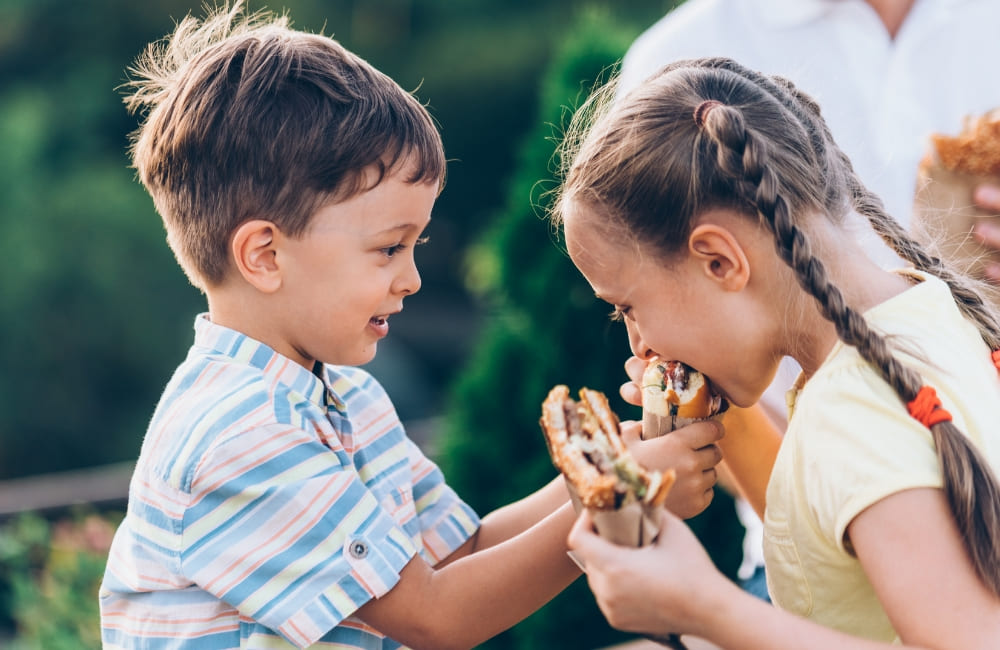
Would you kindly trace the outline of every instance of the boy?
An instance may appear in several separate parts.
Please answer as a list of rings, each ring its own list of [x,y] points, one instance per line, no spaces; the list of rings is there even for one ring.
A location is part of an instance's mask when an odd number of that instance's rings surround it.
[[[330,39],[291,30],[286,18],[261,13],[246,17],[238,6],[213,12],[201,23],[189,16],[179,23],[171,39],[151,47],[140,61],[128,106],[148,111],[133,143],[133,160],[165,223],[169,243],[190,280],[206,294],[209,310],[195,321],[195,343],[169,383],[153,416],[132,481],[128,513],[114,541],[100,595],[104,647],[304,647],[321,641],[337,648],[471,647],[527,617],[577,577],[579,571],[566,555],[565,538],[575,518],[561,479],[482,520],[446,485],[440,472],[405,435],[389,399],[375,379],[353,366],[370,362],[392,316],[421,285],[413,257],[446,172],[440,137],[425,109],[399,86]],[[721,432],[707,425],[697,446],[710,445]]]

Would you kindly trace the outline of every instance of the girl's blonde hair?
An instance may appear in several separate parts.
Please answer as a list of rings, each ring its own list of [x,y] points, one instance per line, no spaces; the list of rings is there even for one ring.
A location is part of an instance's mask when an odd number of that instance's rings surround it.
[[[783,78],[766,76],[743,67],[730,59],[713,58],[674,62],[627,95],[616,99],[613,81],[595,93],[574,116],[560,150],[563,182],[551,216],[558,225],[566,202],[587,206],[607,219],[605,227],[668,256],[684,247],[696,216],[710,209],[732,209],[766,225],[773,234],[777,253],[794,271],[802,288],[813,296],[843,342],[856,348],[895,390],[904,404],[914,400],[924,384],[920,375],[893,356],[891,343],[868,326],[862,314],[851,307],[829,279],[822,262],[813,253],[808,238],[796,220],[798,215],[819,214],[841,224],[852,209],[867,218],[871,226],[901,258],[947,282],[962,313],[976,325],[990,350],[1000,349],[1000,324],[971,280],[950,270],[941,260],[931,255],[885,212],[880,199],[863,186],[846,155],[836,146],[815,102]],[[993,592],[1000,595],[1000,486],[984,457],[950,420],[930,426],[943,471],[945,492],[976,571]]]

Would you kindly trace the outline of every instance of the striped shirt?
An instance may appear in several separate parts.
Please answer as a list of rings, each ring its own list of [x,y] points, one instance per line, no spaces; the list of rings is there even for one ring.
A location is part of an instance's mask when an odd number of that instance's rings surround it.
[[[480,519],[444,482],[442,473],[407,436],[383,387],[362,369],[323,365],[322,378],[247,336],[214,324],[203,314],[195,322],[195,343],[166,388],[150,424],[130,486],[128,513],[115,536],[100,593],[102,635],[105,648],[281,648],[310,646],[338,648],[398,648],[397,644],[351,616],[361,605],[390,591],[415,553],[436,565],[477,531]]]

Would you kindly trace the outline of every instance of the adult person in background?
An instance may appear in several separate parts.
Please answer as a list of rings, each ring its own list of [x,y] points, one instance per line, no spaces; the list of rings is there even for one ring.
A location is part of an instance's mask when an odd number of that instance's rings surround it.
[[[992,73],[1000,57],[1000,1],[985,0],[688,0],[644,32],[628,50],[621,68],[618,93],[622,95],[672,60],[723,55],[764,73],[785,76],[819,103],[828,126],[865,184],[883,199],[887,212],[908,228],[911,219],[919,159],[925,154],[930,133],[958,134],[964,117],[1000,107],[1000,86]],[[745,501],[738,501],[738,512],[748,532],[740,575],[746,590],[766,597],[760,552],[760,521]],[[786,421],[785,396],[800,368],[787,358],[769,391],[761,398],[761,404],[782,430]],[[882,266],[899,266],[901,261],[857,217],[855,222],[867,253]],[[980,186],[975,193],[975,201],[986,210],[1000,213],[1000,187]],[[975,232],[982,242],[1000,250],[1000,228],[983,225]],[[986,269],[991,280],[1000,284],[1000,267]]]

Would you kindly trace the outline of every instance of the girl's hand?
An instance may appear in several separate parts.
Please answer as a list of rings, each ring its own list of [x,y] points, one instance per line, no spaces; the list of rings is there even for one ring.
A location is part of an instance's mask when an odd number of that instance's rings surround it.
[[[596,535],[590,515],[585,510],[579,516],[568,537],[568,546],[584,564],[589,585],[602,612],[613,627],[623,630],[662,637],[672,633],[704,634],[703,627],[720,602],[713,599],[725,597],[737,588],[717,571],[707,553],[687,526],[673,515],[662,511],[660,534],[652,545],[636,549],[627,548],[610,543]]]
[[[709,506],[714,496],[714,488],[718,479],[716,467],[722,459],[722,453],[717,443],[724,437],[725,429],[720,422],[712,420],[692,424],[678,429],[669,434],[645,441],[641,441],[641,423],[630,421],[622,422],[622,437],[640,464],[653,469],[665,470],[674,468],[677,479],[666,500],[666,507],[676,515],[685,519],[697,515]],[[620,392],[626,402],[641,406],[641,389],[639,383],[646,365],[644,360],[634,356],[624,364],[631,381],[622,385]]]
[[[621,423],[622,437],[632,454],[640,464],[648,468],[662,470],[674,469],[677,478],[666,499],[665,506],[673,513],[683,518],[693,517],[708,507],[714,496],[714,488],[718,478],[716,467],[722,459],[722,453],[717,443],[725,435],[722,423],[712,420],[692,424],[678,429],[667,435],[648,440],[641,440],[641,422],[627,421]]]
[[[1000,215],[1000,186],[984,184],[977,187],[974,192],[974,199],[978,207],[994,214]],[[993,220],[984,220],[974,228],[974,233],[980,242],[993,249],[1000,250],[1000,225]],[[985,269],[986,276],[995,284],[1000,284],[1000,264],[990,262]]]
[[[647,363],[643,360],[633,355],[626,361],[625,366],[626,372],[630,379],[630,381],[623,384],[620,388],[620,394],[625,402],[642,407],[642,402],[641,379]]]

